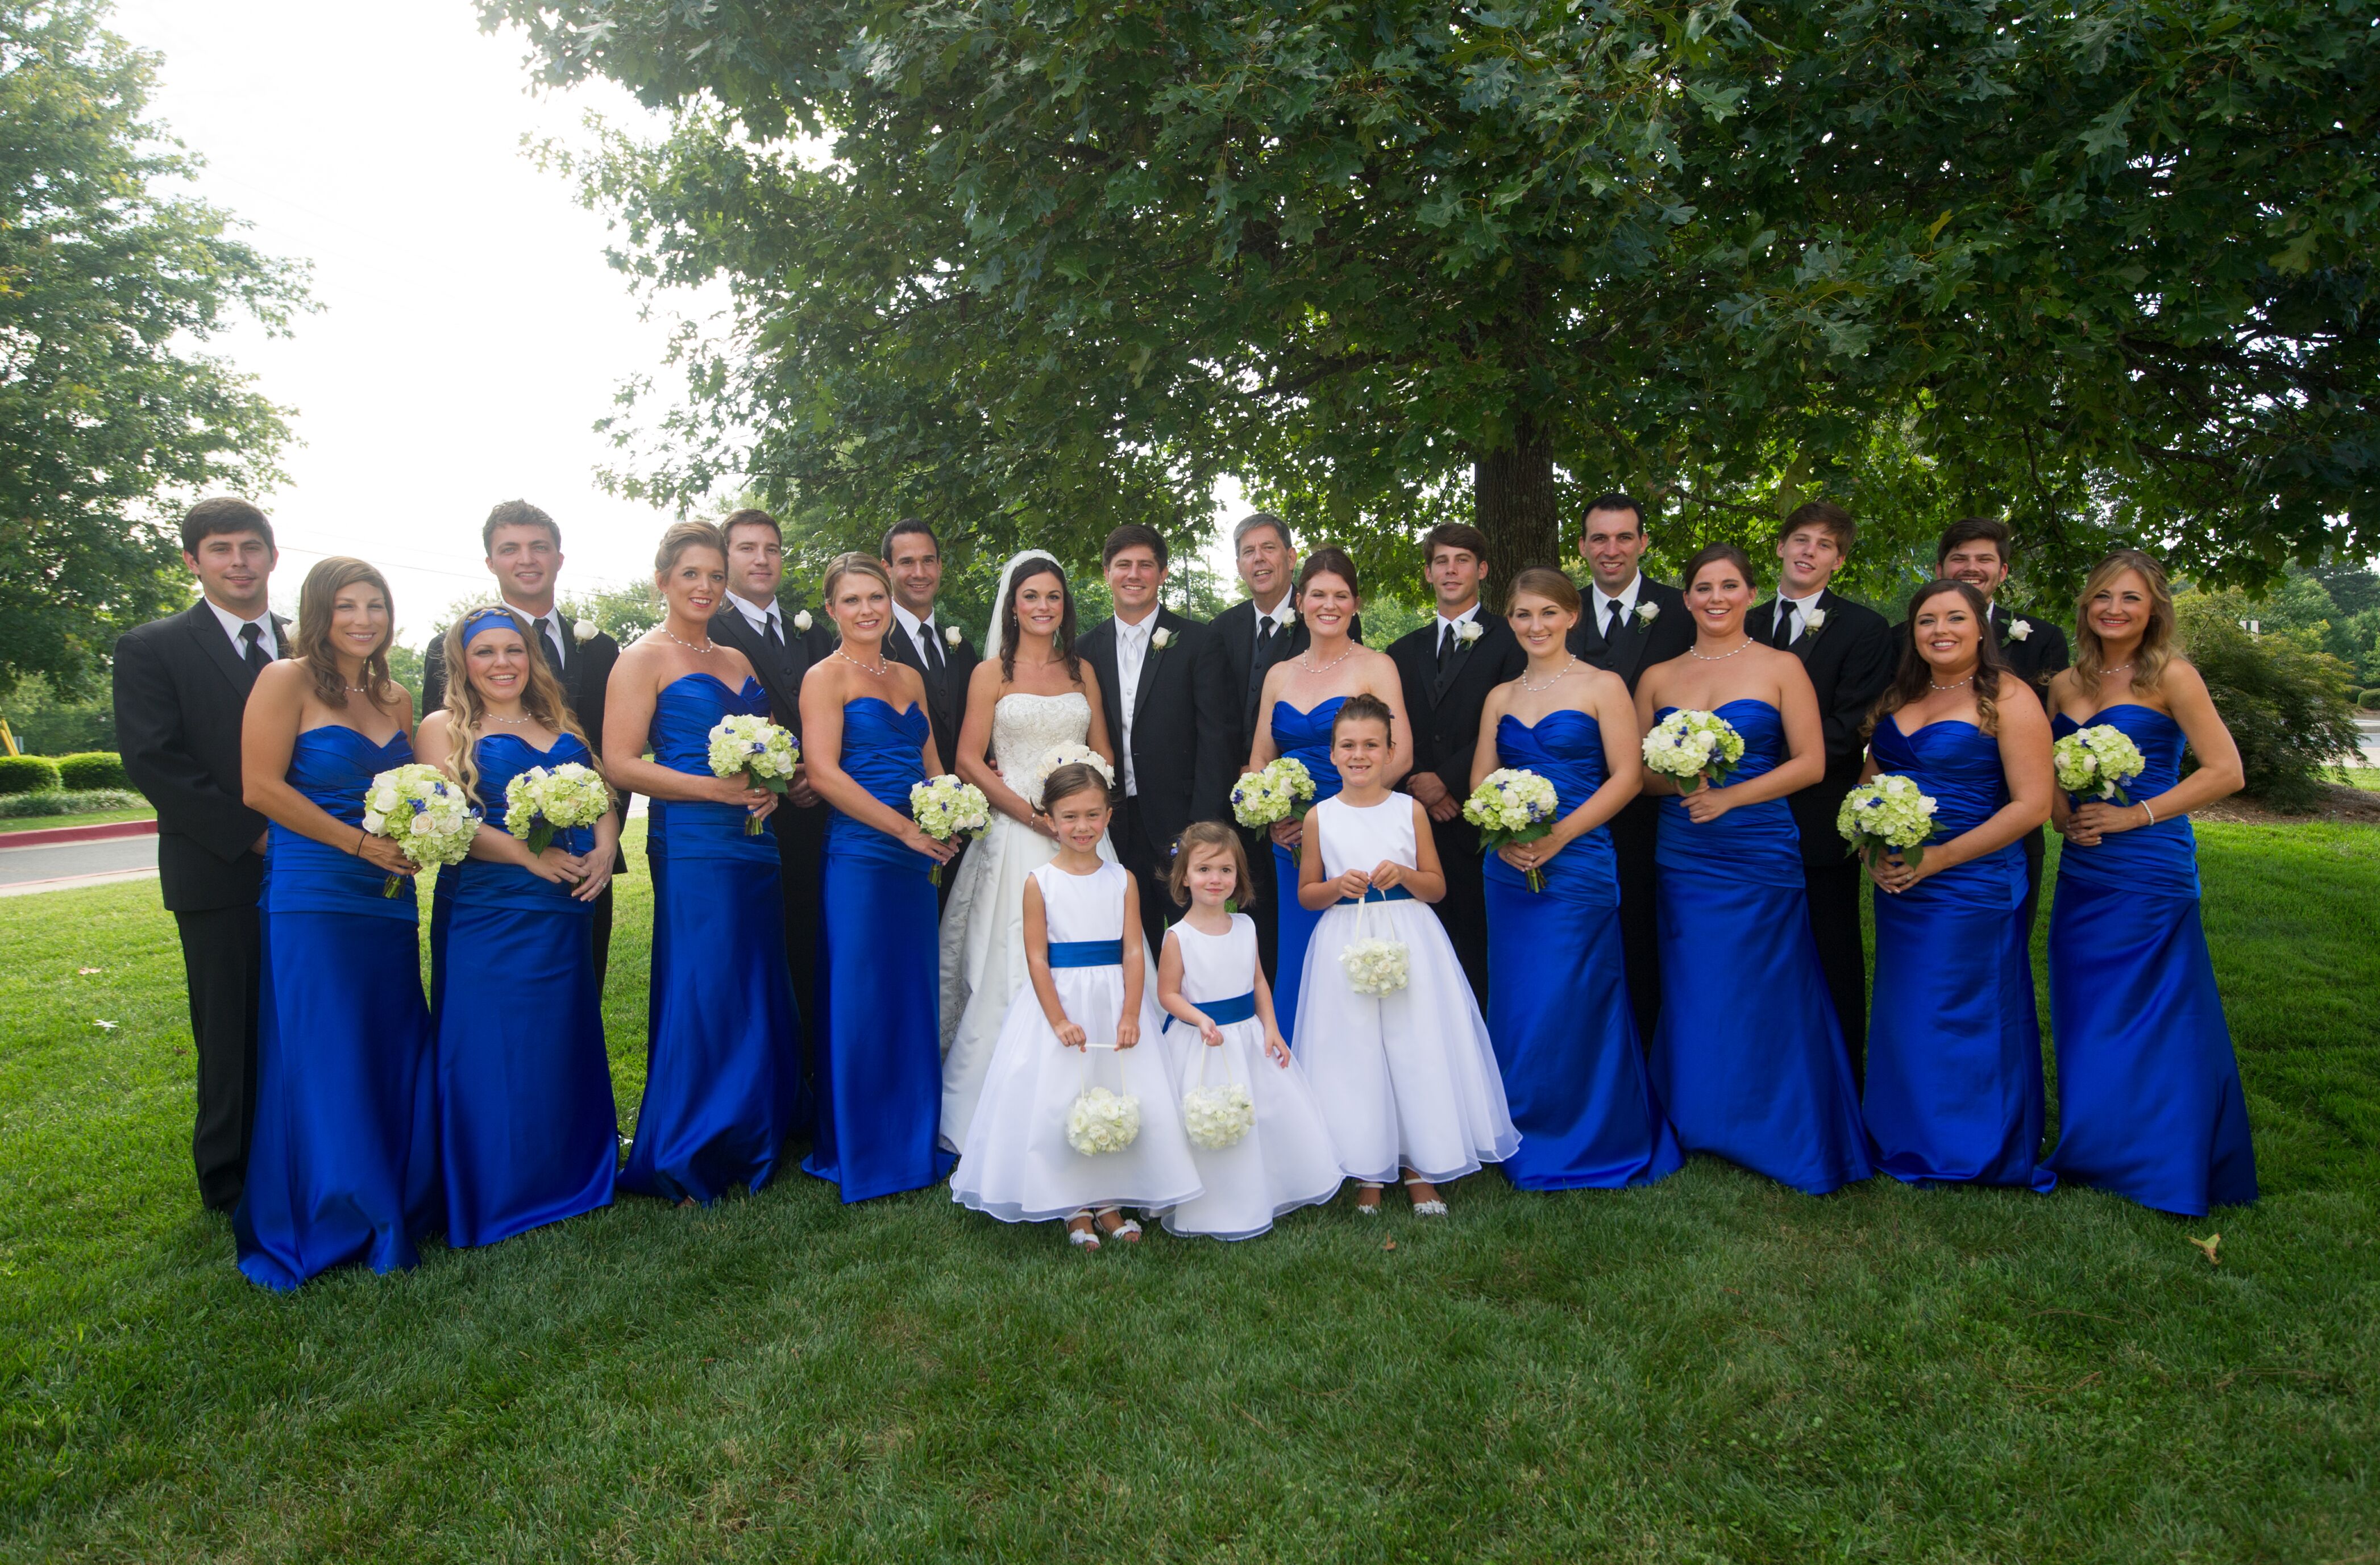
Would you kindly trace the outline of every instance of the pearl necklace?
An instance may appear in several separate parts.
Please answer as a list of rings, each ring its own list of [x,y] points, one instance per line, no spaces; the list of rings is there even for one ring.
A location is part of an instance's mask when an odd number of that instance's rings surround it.
[[[882,677],[889,671],[889,662],[880,651],[879,666],[871,667],[852,657],[839,646],[834,649],[835,656],[874,677]]]
[[[1541,685],[1531,685],[1524,672],[1520,680],[1521,686],[1524,692],[1534,694],[1551,688],[1553,685],[1574,671],[1579,661],[1573,654],[1568,660],[1564,666],[1552,674]]]
[[[686,641],[668,630],[665,623],[658,627],[664,637],[681,646],[702,655],[707,655],[716,649],[715,643],[707,637],[701,644]]]
[[[1754,639],[1747,635],[1745,640],[1738,647],[1724,654],[1709,655],[1702,654],[1692,648],[1688,649],[1689,655],[1700,661],[1722,661],[1734,656],[1755,644]]]
[[[1356,649],[1354,644],[1351,642],[1347,649],[1329,662],[1317,667],[1311,661],[1311,650],[1300,661],[1299,667],[1308,673],[1318,673],[1334,667],[1347,657]]]
[[[1934,682],[1929,674],[1929,685],[1933,691],[1939,693],[1951,691],[1970,684],[1974,676],[1973,670],[1970,674],[1949,685],[1945,685]]]
[[[536,721],[530,717],[506,718],[497,716],[492,713],[483,713],[483,722],[515,727],[525,726]]]
[[[2129,672],[2133,666],[2133,661],[2128,661],[2127,663],[2103,669],[2100,673],[2104,675]]]

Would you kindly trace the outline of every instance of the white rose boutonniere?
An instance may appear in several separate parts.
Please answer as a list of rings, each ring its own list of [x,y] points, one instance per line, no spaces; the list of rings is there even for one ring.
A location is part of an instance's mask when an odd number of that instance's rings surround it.
[[[954,649],[962,646],[963,637],[961,630],[955,626],[949,626],[944,629],[943,637],[947,646]]]
[[[1635,611],[1635,616],[1641,625],[1649,625],[1657,619],[1660,611],[1660,606],[1655,602],[1648,601],[1640,604]]]
[[[1828,615],[1826,610],[1813,609],[1804,614],[1804,627],[1807,632],[1816,632],[1827,623]]]
[[[2020,617],[2012,619],[2006,634],[2009,639],[2022,642],[2028,639],[2033,632],[2032,623],[2026,619]]]
[[[796,630],[806,633],[812,629],[815,622],[810,613],[806,609],[795,612],[792,623]]]
[[[579,619],[573,625],[572,631],[575,641],[578,643],[585,643],[599,634],[599,627],[592,620]]]
[[[1152,631],[1151,643],[1153,649],[1162,650],[1171,645],[1174,637],[1169,628],[1160,627]]]
[[[1484,633],[1484,628],[1476,620],[1463,621],[1455,626],[1454,634],[1458,644],[1466,648],[1477,640]]]

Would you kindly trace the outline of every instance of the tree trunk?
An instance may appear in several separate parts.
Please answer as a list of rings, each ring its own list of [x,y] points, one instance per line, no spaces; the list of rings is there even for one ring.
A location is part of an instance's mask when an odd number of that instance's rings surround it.
[[[1512,443],[1495,451],[1475,452],[1475,523],[1487,538],[1494,584],[1508,583],[1519,571],[1535,566],[1560,566],[1563,551],[1550,446],[1534,420],[1524,416],[1517,422]]]

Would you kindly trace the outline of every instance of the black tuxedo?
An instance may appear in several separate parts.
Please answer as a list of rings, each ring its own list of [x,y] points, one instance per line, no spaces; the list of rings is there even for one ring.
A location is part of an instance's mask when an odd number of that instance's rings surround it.
[[[1527,657],[1503,617],[1487,613],[1484,604],[1472,622],[1481,629],[1476,639],[1451,649],[1442,668],[1437,654],[1441,625],[1436,614],[1387,649],[1398,670],[1415,751],[1411,773],[1427,771],[1437,775],[1457,802],[1467,799],[1484,703],[1494,687],[1521,674]],[[1449,821],[1430,820],[1438,855],[1447,880],[1446,895],[1436,908],[1484,1013],[1488,995],[1488,931],[1484,897],[1483,856],[1478,830],[1459,816]]]
[[[1183,829],[1196,819],[1229,819],[1228,793],[1247,758],[1245,745],[1232,753],[1236,726],[1232,693],[1220,644],[1208,626],[1160,607],[1154,617],[1151,642],[1144,653],[1135,696],[1129,750],[1135,795],[1123,799],[1111,835],[1118,858],[1138,879],[1142,920],[1154,953],[1169,918],[1178,913],[1165,884],[1172,848]],[[1119,753],[1118,783],[1124,778],[1125,730],[1116,623],[1111,619],[1090,628],[1077,642],[1078,654],[1094,667],[1099,680],[1109,736]],[[1153,644],[1155,632],[1168,633],[1172,642],[1161,649]]]
[[[1824,616],[1822,625],[1803,628],[1790,648],[1812,679],[1822,721],[1826,770],[1821,781],[1787,797],[1800,839],[1813,934],[1857,1077],[1863,1073],[1866,1020],[1866,973],[1859,915],[1864,872],[1837,831],[1836,819],[1845,795],[1858,782],[1866,748],[1865,726],[1874,705],[1891,680],[1897,661],[1892,630],[1881,615],[1827,588],[1814,605]],[[1751,609],[1744,621],[1747,631],[1765,645],[1774,645],[1776,599]]]
[[[959,742],[972,674],[980,661],[978,651],[966,642],[963,632],[955,645],[948,637],[949,624],[938,621],[935,633],[941,637],[942,671],[939,676],[895,615],[881,642],[887,655],[919,672],[926,690],[929,722],[940,762],[946,773],[956,773]],[[964,856],[964,849],[944,867],[938,893],[938,906],[945,906],[957,880],[957,868]]]
[[[2070,648],[2065,633],[2053,623],[2025,615],[2017,615],[1995,604],[1990,612],[1990,620],[2000,649],[2016,673],[2031,686],[2047,708],[2047,687],[2054,675],[2070,666]],[[2046,853],[2044,828],[2035,826],[2021,841],[2026,865],[2027,889],[2022,913],[2029,938],[2034,925]],[[2020,621],[2027,627],[2022,636],[2011,634]]]
[[[1631,997],[1643,1045],[1650,1049],[1660,1004],[1655,862],[1659,800],[1641,795],[1619,810],[1610,821],[1621,893],[1620,916]],[[1567,645],[1580,659],[1621,676],[1633,694],[1645,669],[1684,654],[1693,646],[1694,633],[1682,591],[1641,576],[1636,608],[1658,605],[1658,613],[1648,625],[1640,613],[1631,613],[1616,638],[1608,639],[1595,618],[1595,598],[1589,590],[1582,617]]]
[[[244,802],[241,747],[244,708],[256,676],[203,599],[188,611],[127,632],[115,645],[113,684],[117,743],[128,781],[154,806],[158,819],[157,855],[164,904],[177,917],[198,1071],[192,1155],[202,1200],[211,1209],[230,1210],[241,1195],[254,1108],[261,946],[258,906],[264,859],[254,849],[268,822]],[[289,626],[273,618],[276,645],[288,648]]]

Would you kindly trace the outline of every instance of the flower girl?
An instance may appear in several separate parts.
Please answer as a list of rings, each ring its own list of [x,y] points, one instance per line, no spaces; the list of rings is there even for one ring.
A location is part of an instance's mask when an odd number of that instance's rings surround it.
[[[1169,1232],[1236,1241],[1268,1232],[1278,1215],[1330,1199],[1344,1178],[1311,1086],[1280,1034],[1271,992],[1259,965],[1255,923],[1229,904],[1251,892],[1241,835],[1223,822],[1201,821],[1187,827],[1177,845],[1170,874],[1172,896],[1191,910],[1166,933],[1160,959],[1159,1002],[1171,1018],[1164,1029],[1205,1194],[1165,1213]]]
[[[1443,927],[1426,906],[1444,896],[1446,883],[1421,804],[1388,787],[1391,714],[1384,702],[1358,694],[1341,706],[1332,726],[1331,758],[1344,783],[1339,795],[1317,805],[1305,818],[1298,892],[1303,906],[1322,912],[1306,954],[1294,1025],[1297,1046],[1346,1173],[1361,1183],[1358,1211],[1377,1214],[1381,1186],[1402,1170],[1416,1215],[1443,1216],[1447,1207],[1434,1186],[1509,1157],[1519,1144],[1484,1021]]]
[[[1088,765],[1069,762],[1050,772],[1039,811],[1052,825],[1060,846],[1054,860],[1031,871],[1025,885],[1023,923],[1029,982],[1010,1002],[951,1183],[955,1201],[1009,1222],[1066,1219],[1070,1243],[1095,1251],[1102,1237],[1136,1242],[1142,1229],[1120,1214],[1123,1204],[1160,1209],[1194,1200],[1203,1193],[1162,1049],[1136,1048],[1158,1017],[1144,990],[1146,954],[1132,875],[1098,853],[1111,811],[1107,782]]]

